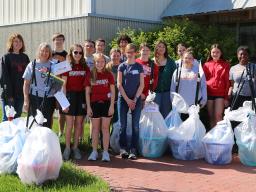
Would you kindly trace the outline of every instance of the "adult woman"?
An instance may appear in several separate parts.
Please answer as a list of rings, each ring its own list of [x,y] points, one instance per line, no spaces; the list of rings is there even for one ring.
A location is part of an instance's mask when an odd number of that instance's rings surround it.
[[[38,48],[37,53],[37,58],[33,62],[29,63],[23,75],[24,81],[23,89],[24,97],[24,107],[25,111],[31,111],[33,115],[36,115],[36,109],[40,109],[47,121],[47,122],[42,125],[51,128],[52,122],[52,116],[54,111],[55,105],[55,99],[52,92],[48,89],[50,80],[49,74],[51,70],[51,64],[52,50],[50,45],[46,43],[41,43]]]
[[[64,113],[66,121],[66,147],[63,153],[64,160],[68,160],[70,158],[71,150],[70,151],[71,141],[72,129],[74,129],[74,136],[73,155],[75,159],[81,159],[81,154],[79,148],[78,150],[79,137],[81,133],[82,126],[84,118],[86,114],[85,99],[85,84],[86,80],[89,80],[90,76],[90,72],[89,68],[86,64],[84,56],[83,48],[80,44],[75,44],[71,46],[68,55],[68,59],[72,67],[72,70],[62,75],[62,78],[65,82],[63,88],[64,94],[65,92],[70,104],[68,111]]]
[[[171,81],[173,73],[176,68],[176,65],[174,61],[168,56],[168,52],[167,45],[166,43],[162,41],[158,41],[155,46],[155,50],[154,55],[155,53],[155,59],[154,57],[155,62],[158,67],[158,82],[155,90],[156,94],[155,102],[159,105],[159,109],[164,118],[167,116],[171,109],[170,90]]]
[[[28,63],[29,63],[29,59],[27,55],[23,52],[25,52],[25,47],[23,39],[21,35],[17,33],[13,33],[9,38],[7,44],[7,51],[9,52],[2,57],[2,63],[1,61],[2,69],[1,86],[3,89],[2,96],[2,101],[3,121],[6,121],[7,119],[5,111],[5,106],[8,105],[12,105],[14,108],[16,112],[15,118],[21,116],[23,104],[24,100],[22,86],[23,88],[23,80],[22,76]]]
[[[224,60],[223,54],[222,50],[218,44],[214,44],[211,46],[211,50],[206,63],[204,64],[203,69],[205,74],[207,85],[207,94],[208,98],[207,105],[208,114],[210,122],[210,128],[214,127],[217,123],[217,122],[222,120],[223,116],[224,109],[225,103],[227,107],[228,101],[228,93],[230,84],[229,81],[229,74],[230,66],[228,62]]]

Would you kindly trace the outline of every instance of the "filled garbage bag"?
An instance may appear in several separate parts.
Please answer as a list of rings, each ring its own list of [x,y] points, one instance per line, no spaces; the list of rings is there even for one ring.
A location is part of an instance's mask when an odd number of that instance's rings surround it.
[[[171,151],[174,158],[184,160],[190,160],[199,159],[204,157],[204,150],[202,142],[202,140],[205,135],[206,131],[204,126],[199,118],[199,106],[192,105],[188,110],[189,116],[189,118],[185,121],[178,127],[168,130],[168,140],[169,144],[171,147]]]
[[[0,174],[7,173],[15,173],[17,168],[17,161],[18,157],[22,150],[25,140],[26,137],[25,132],[26,129],[25,124],[25,119],[23,118],[17,118],[11,121],[5,121],[1,123],[0,124]]]
[[[254,112],[252,112],[247,115],[247,119],[241,123],[236,127],[234,131],[236,139],[236,142],[238,146],[238,154],[241,162],[245,165],[252,166],[256,166],[256,117]]]
[[[53,180],[58,178],[60,169],[62,164],[62,158],[59,140],[56,134],[50,129],[46,127],[34,126],[30,131],[26,139],[24,146],[20,155],[18,161],[17,173],[22,182],[26,184],[41,184],[47,180]]]
[[[166,150],[167,144],[167,129],[168,129],[162,116],[160,112],[159,113],[159,108],[157,104],[153,102],[155,95],[154,93],[150,93],[147,98],[145,104],[145,105],[142,111],[140,119],[139,138],[139,150],[142,156],[152,158],[161,157]]]
[[[187,113],[188,107],[185,101],[180,94],[173,92],[171,93],[172,103],[172,109],[165,119],[165,122],[168,128],[168,129],[172,129],[174,127],[179,127],[182,122],[181,118],[179,113]]]
[[[203,143],[205,151],[205,159],[208,163],[213,164],[219,165],[226,164],[230,163],[232,160],[232,149],[234,142],[234,134],[231,125],[230,121],[227,119],[225,119],[221,121],[206,134],[203,139]]]
[[[119,142],[120,138],[120,132],[121,128],[120,121],[116,121],[118,122],[113,123],[112,128],[113,129],[110,138],[110,146],[114,153],[118,154],[120,153],[120,146]],[[132,118],[130,110],[127,114],[127,131],[126,129],[127,139],[128,145],[131,145],[132,131]]]

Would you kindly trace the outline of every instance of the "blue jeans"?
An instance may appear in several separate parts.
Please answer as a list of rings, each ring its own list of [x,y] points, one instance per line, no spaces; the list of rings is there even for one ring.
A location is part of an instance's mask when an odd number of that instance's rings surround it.
[[[126,102],[123,98],[124,97],[119,97],[118,100],[118,113],[120,121],[121,126],[120,139],[119,144],[120,142],[120,148],[129,151],[132,149],[132,150],[136,150],[138,148],[139,130],[139,123],[141,112],[141,100],[140,98],[138,99],[134,110],[131,111],[132,115],[132,141],[131,146],[128,146],[127,143],[127,136],[126,132],[127,126],[127,113],[129,109],[129,108]]]
[[[164,118],[168,115],[171,110],[172,106],[170,96],[170,91],[168,91],[166,92],[156,93],[156,96],[154,101],[159,105],[159,110],[163,117]]]
[[[24,100],[24,98],[22,97],[20,98],[14,98],[14,101],[12,102],[7,101],[7,102],[2,99],[2,113],[3,111],[2,121],[6,121],[8,120],[6,115],[5,106],[10,105],[8,106],[13,106],[16,112],[16,114],[14,118],[17,118],[21,116]]]

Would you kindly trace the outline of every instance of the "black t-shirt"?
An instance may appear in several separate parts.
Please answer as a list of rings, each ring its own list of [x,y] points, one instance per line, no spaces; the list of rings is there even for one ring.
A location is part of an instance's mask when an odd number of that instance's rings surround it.
[[[53,59],[55,59],[59,61],[60,62],[64,61],[65,59],[66,61],[66,57],[68,53],[64,50],[60,52],[54,51],[52,53]]]

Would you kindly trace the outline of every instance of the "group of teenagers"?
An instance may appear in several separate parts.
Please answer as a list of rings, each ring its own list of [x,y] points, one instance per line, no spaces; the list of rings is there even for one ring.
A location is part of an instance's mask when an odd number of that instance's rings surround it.
[[[79,140],[83,135],[84,120],[86,116],[90,118],[90,131],[92,151],[87,160],[95,161],[99,158],[98,149],[100,132],[102,136],[102,161],[110,161],[109,149],[110,131],[110,124],[119,121],[121,126],[120,133],[120,154],[122,158],[136,159],[138,154],[139,123],[141,112],[150,91],[156,93],[155,100],[164,119],[172,109],[171,99],[171,92],[177,92],[182,96],[188,105],[199,104],[201,108],[207,107],[208,114],[211,128],[215,126],[217,122],[222,120],[224,108],[229,106],[239,89],[239,93],[232,109],[237,109],[247,100],[251,100],[251,93],[249,83],[245,81],[240,91],[239,88],[241,81],[245,79],[249,68],[254,80],[255,73],[254,65],[249,58],[249,50],[247,46],[240,46],[237,50],[237,56],[239,63],[231,67],[229,63],[224,57],[224,53],[219,44],[212,44],[206,63],[202,64],[194,57],[193,50],[181,42],[176,48],[179,59],[175,61],[169,57],[167,45],[165,41],[156,41],[154,48],[153,57],[151,60],[151,46],[146,43],[142,43],[138,50],[128,35],[121,35],[117,43],[118,47],[110,50],[109,56],[104,54],[106,44],[105,39],[87,40],[80,44],[73,44],[67,53],[64,49],[65,36],[59,32],[52,36],[52,46],[47,43],[41,43],[36,53],[36,59],[31,61],[25,53],[25,45],[22,37],[18,32],[10,35],[7,44],[7,52],[1,59],[2,73],[1,77],[3,121],[7,120],[5,106],[10,105],[14,107],[16,112],[16,117],[20,117],[23,109],[31,114],[36,116],[36,109],[40,109],[47,120],[43,126],[51,128],[55,108],[59,109],[59,136],[65,133],[65,148],[63,152],[63,159],[67,160],[71,158],[78,159],[82,158],[79,148]],[[67,109],[61,109],[54,96],[49,90],[49,81],[52,63],[61,62],[66,60],[70,63],[72,70],[61,74],[60,78],[64,81],[62,90],[71,105]],[[131,144],[128,144],[126,133],[128,112],[132,117],[132,137]],[[188,114],[181,114],[182,121],[187,118]],[[73,133],[73,145],[71,142]]]

